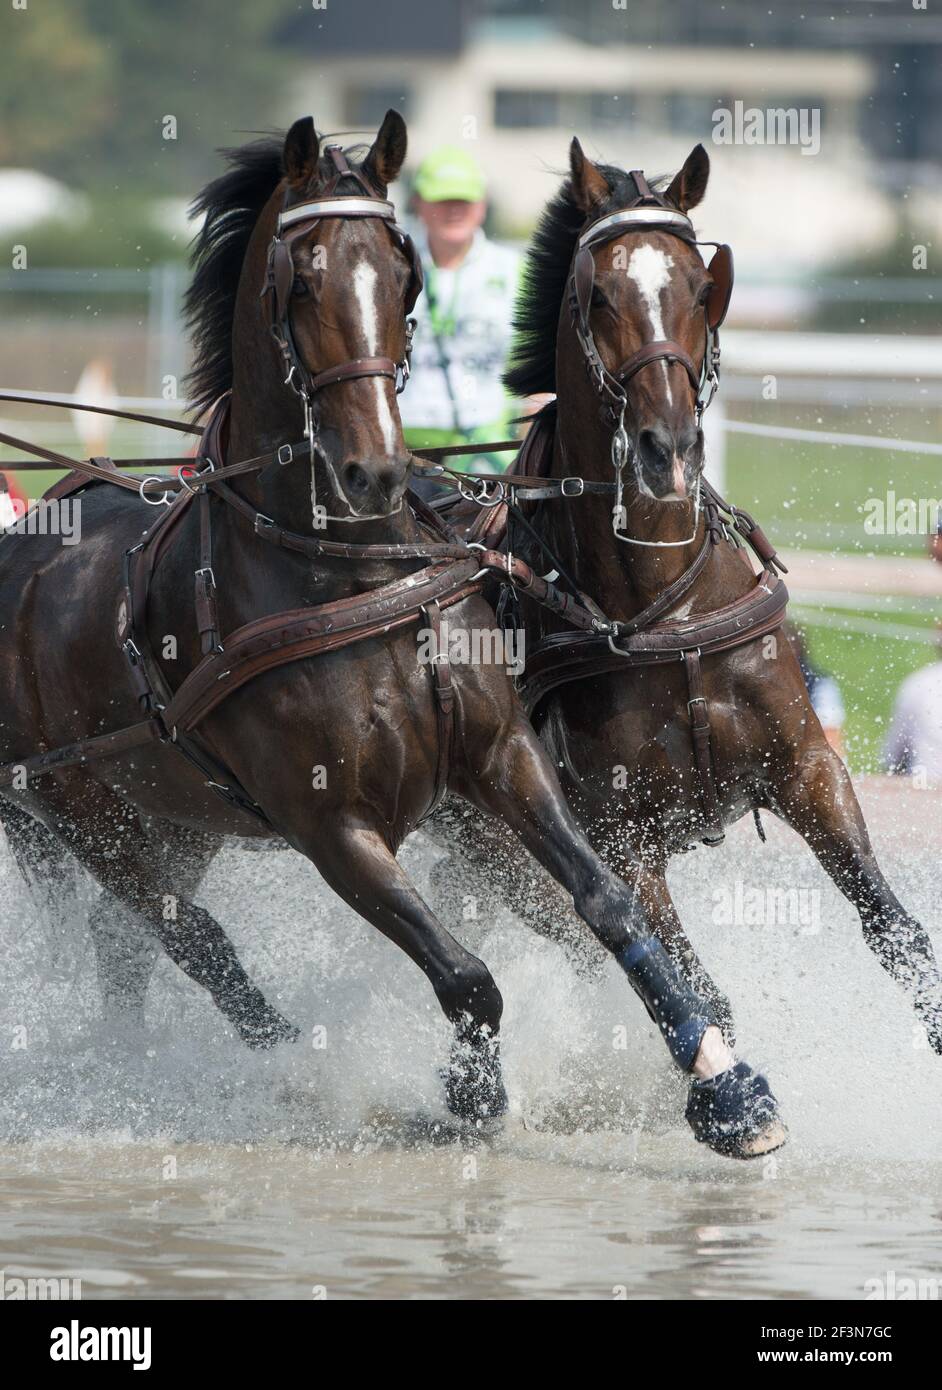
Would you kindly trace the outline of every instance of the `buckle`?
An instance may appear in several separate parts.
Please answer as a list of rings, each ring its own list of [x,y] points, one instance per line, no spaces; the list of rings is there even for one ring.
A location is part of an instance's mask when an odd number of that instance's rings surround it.
[[[292,462],[294,458],[292,445],[289,443],[283,445],[278,448],[276,456],[278,463],[284,466]]]
[[[263,528],[273,528],[277,525],[274,520],[264,514],[256,512],[254,522],[254,528],[257,533]]]
[[[585,488],[585,483],[583,478],[579,477],[569,476],[560,480],[561,492],[561,496],[567,498],[579,497],[584,494]],[[571,490],[567,489],[567,484],[572,484],[577,485]]]
[[[212,567],[201,567],[195,571],[195,579],[208,574],[210,583],[215,590],[216,586],[216,582],[214,572]]]

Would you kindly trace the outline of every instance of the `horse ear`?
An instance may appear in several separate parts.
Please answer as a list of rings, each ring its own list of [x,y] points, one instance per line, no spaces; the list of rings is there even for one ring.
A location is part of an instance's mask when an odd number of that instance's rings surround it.
[[[376,138],[362,166],[370,181],[384,189],[396,180],[405,160],[407,149],[407,133],[405,121],[397,110],[388,109]]]
[[[709,156],[702,144],[698,144],[694,148],[666,191],[664,197],[683,213],[697,206],[702,200],[706,191],[710,170]]]
[[[289,130],[285,140],[283,162],[286,176],[290,184],[306,187],[312,180],[316,172],[319,155],[319,139],[311,116],[298,119]]]
[[[578,139],[574,137],[570,146],[571,187],[578,206],[587,214],[601,206],[610,195],[611,190],[604,176],[594,163],[586,157]]]

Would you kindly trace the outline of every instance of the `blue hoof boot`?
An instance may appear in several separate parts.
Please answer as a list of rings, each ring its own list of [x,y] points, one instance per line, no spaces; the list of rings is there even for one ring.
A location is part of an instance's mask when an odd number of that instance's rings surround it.
[[[743,1061],[708,1080],[697,1080],[692,1083],[685,1114],[697,1140],[706,1144],[716,1152],[728,1157],[744,1159],[762,1156],[780,1147],[786,1141],[787,1133],[779,1115],[778,1105],[764,1076],[756,1073]]]

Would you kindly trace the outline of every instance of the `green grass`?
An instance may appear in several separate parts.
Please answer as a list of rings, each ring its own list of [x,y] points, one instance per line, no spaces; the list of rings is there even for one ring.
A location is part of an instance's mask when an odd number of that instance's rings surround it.
[[[905,625],[924,629],[925,641],[844,632],[815,620],[811,608],[791,612],[806,634],[809,653],[818,668],[834,676],[840,686],[846,710],[844,734],[846,759],[853,772],[864,773],[883,771],[882,748],[888,728],[896,692],[906,676],[937,658],[933,640],[932,614],[926,614],[923,619],[907,613]],[[821,617],[832,617],[839,623],[845,618],[866,617],[876,625],[897,617],[863,609],[853,612],[821,608]]]
[[[727,485],[736,502],[760,517],[764,528],[783,546],[848,552],[916,554],[926,549],[926,535],[872,535],[863,528],[869,498],[885,499],[891,489],[898,499],[942,498],[942,460],[928,455],[878,453],[870,450],[832,449],[821,445],[738,436],[733,437],[727,455]]]
[[[871,535],[864,530],[864,505],[869,497],[884,497],[890,488],[901,498],[942,497],[942,458],[933,456],[731,434],[727,436],[726,498],[751,511],[779,547],[909,557],[914,565],[926,564],[927,536]],[[942,617],[931,605],[902,600],[875,608],[872,601],[858,609],[806,607],[792,612],[806,632],[813,662],[838,680],[846,706],[845,745],[847,762],[856,773],[882,770],[881,753],[899,684],[908,674],[936,658],[932,625]],[[818,430],[938,441],[942,435],[937,414],[925,411],[877,412],[745,407],[729,407],[730,417]],[[840,630],[842,625],[863,619],[874,624],[895,623],[925,631],[925,641]]]
[[[864,530],[865,504],[870,497],[885,498],[889,488],[900,498],[942,498],[942,457],[733,434],[727,436],[727,496],[752,512],[781,547],[831,549],[845,552],[917,554],[926,550],[926,536],[870,535]],[[757,422],[828,431],[938,441],[942,436],[938,420],[915,412],[898,413],[893,419],[877,418],[862,412],[844,413],[788,410],[768,415],[751,412]],[[749,408],[735,407],[729,412],[736,419],[750,419]]]

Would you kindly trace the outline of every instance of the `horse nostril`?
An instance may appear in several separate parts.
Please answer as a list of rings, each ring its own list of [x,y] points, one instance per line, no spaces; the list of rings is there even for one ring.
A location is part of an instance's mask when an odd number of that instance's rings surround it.
[[[364,495],[370,490],[370,479],[366,470],[359,465],[354,463],[347,466],[344,471],[344,480],[347,491],[354,495]]]
[[[643,462],[653,469],[664,468],[670,464],[673,452],[670,440],[659,432],[653,429],[645,429],[640,432],[638,439],[638,446]]]
[[[676,453],[683,458],[687,457],[699,443],[701,436],[701,431],[692,423],[682,430],[676,442]]]

